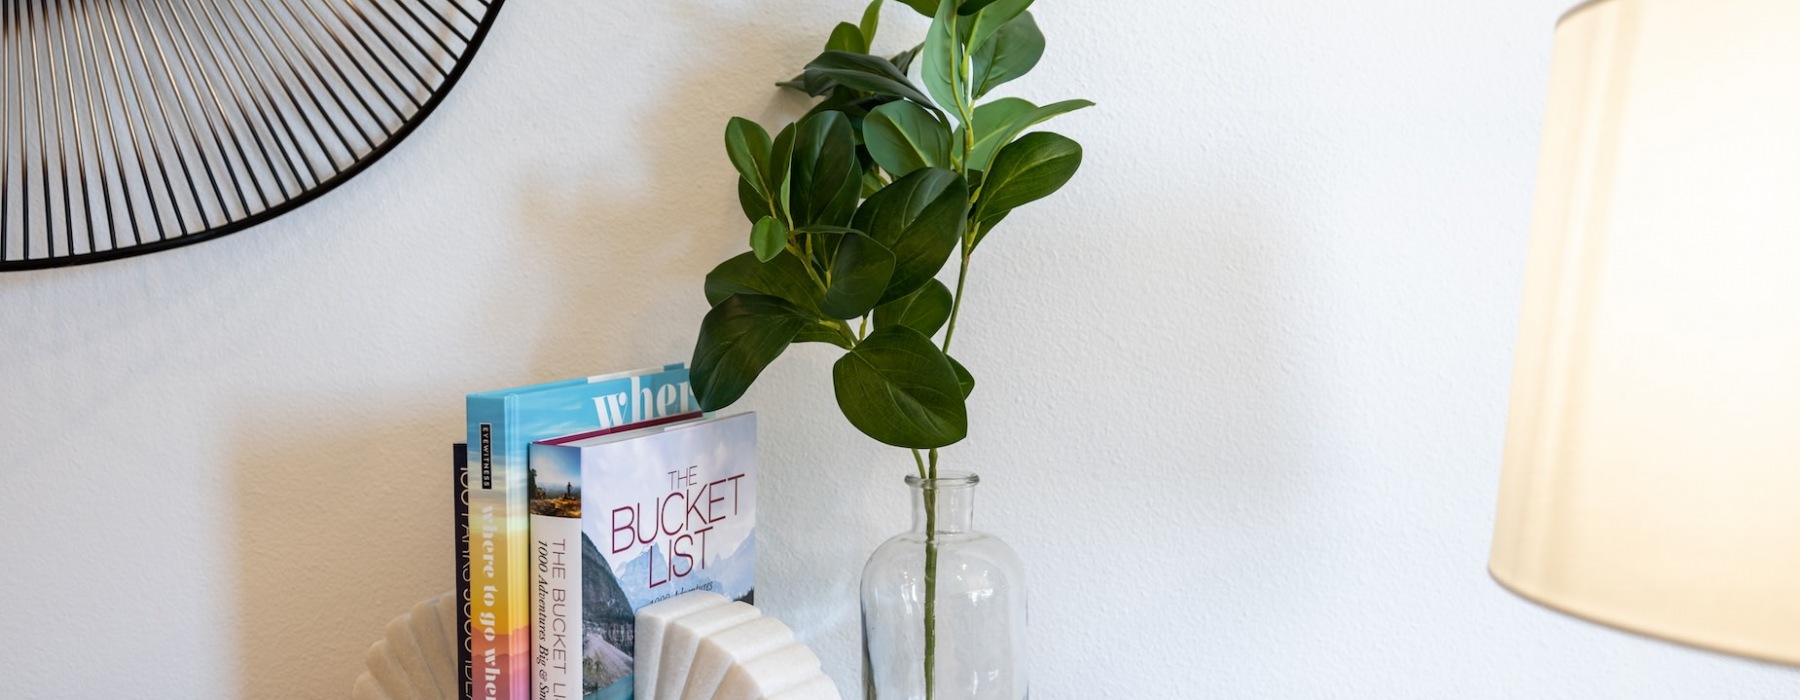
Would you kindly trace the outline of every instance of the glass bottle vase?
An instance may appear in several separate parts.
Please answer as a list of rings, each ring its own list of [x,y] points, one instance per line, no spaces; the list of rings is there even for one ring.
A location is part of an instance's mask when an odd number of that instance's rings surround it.
[[[1027,594],[1022,564],[1011,548],[1000,539],[973,529],[973,492],[980,479],[975,474],[946,472],[933,479],[907,476],[913,515],[912,529],[890,538],[874,552],[864,568],[861,585],[865,698],[869,700],[1022,700],[1027,698]]]

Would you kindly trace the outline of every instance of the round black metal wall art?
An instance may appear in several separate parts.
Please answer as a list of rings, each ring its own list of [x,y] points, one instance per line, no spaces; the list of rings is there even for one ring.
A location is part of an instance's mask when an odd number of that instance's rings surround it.
[[[397,145],[441,103],[468,65],[494,22],[503,0],[0,0],[0,105],[0,272],[66,266],[139,255],[224,236],[290,211],[347,181]]]

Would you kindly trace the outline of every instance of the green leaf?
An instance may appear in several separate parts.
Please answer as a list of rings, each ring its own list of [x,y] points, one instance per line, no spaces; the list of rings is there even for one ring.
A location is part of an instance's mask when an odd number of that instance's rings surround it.
[[[772,198],[777,210],[770,212],[780,218],[792,219],[790,201],[794,144],[797,137],[798,123],[790,123],[775,136],[772,144],[766,180],[775,191]]]
[[[933,337],[946,323],[952,311],[953,299],[951,292],[942,282],[932,279],[913,293],[877,307],[874,311],[874,325],[876,329],[897,325],[909,326],[927,337]]]
[[[835,247],[828,287],[820,307],[827,316],[842,319],[854,318],[869,312],[880,299],[894,271],[895,259],[893,252],[862,233],[851,232],[843,234]]]
[[[958,6],[958,14],[968,16],[980,11],[989,5],[994,4],[995,0],[962,0]]]
[[[813,105],[804,116],[809,117],[827,111],[835,111],[844,113],[846,117],[851,118],[854,133],[858,112],[867,112],[860,106],[863,102],[872,99],[865,94],[849,88],[838,86],[823,100]]]
[[[820,224],[839,225],[848,224],[842,193],[848,188],[850,192],[850,207],[854,208],[854,198],[861,176],[851,124],[843,114],[834,111],[820,113],[801,120],[794,138],[788,202],[791,219],[797,226]]]
[[[1034,0],[999,0],[984,7],[961,27],[961,35],[967,48],[972,50],[981,49],[991,36],[1007,24],[1025,12]]]
[[[910,69],[912,63],[923,49],[923,43],[908,50],[895,55],[890,60],[901,73],[907,73]]]
[[[798,343],[813,342],[831,344],[846,350],[851,350],[854,346],[852,340],[839,330],[822,322],[814,322],[801,330],[796,336],[793,342]]]
[[[772,215],[768,201],[747,181],[740,177],[738,181],[738,194],[741,207],[748,220],[753,224],[763,218]]]
[[[704,411],[715,411],[730,405],[740,398],[764,368],[780,355],[810,321],[797,306],[776,297],[738,294],[730,297],[712,308],[703,318],[690,367],[692,388]]]
[[[728,123],[725,133],[725,142],[729,158],[744,180],[760,195],[767,197],[770,191],[766,181],[770,156],[771,140],[766,131],[757,123],[734,116]]]
[[[827,76],[809,71],[807,71],[787,81],[776,83],[777,87],[801,91],[813,97],[817,97],[831,92],[838,88],[838,84]]]
[[[844,86],[857,90],[907,99],[926,105],[931,105],[930,99],[920,92],[896,66],[885,58],[840,50],[827,50],[806,66],[807,72],[825,76]]]
[[[973,119],[976,130],[976,140],[966,167],[968,171],[984,171],[988,169],[995,154],[1026,129],[1060,115],[1094,105],[1090,101],[1079,99],[1063,101],[1039,107],[1023,99],[1010,97],[995,100],[976,108]],[[953,139],[960,141],[962,134],[960,126]]]
[[[905,4],[926,17],[932,17],[937,12],[939,5],[938,0],[900,0]]]
[[[863,234],[858,230],[842,226],[820,225],[812,225],[794,229],[796,248],[812,250],[813,269],[823,270],[829,268],[838,246],[845,234]]]
[[[925,336],[907,326],[894,326],[872,332],[833,366],[834,389],[840,407],[851,424],[874,439],[895,446],[922,449],[942,447],[963,439],[967,432],[967,413],[958,376],[948,358]]]
[[[794,233],[811,234],[822,234],[838,236],[845,234],[863,234],[864,232],[860,230],[846,226],[824,225],[810,225],[794,229]],[[834,238],[831,242],[835,250],[836,239]]]
[[[788,229],[785,224],[771,216],[765,216],[753,226],[750,241],[753,253],[759,261],[767,262],[783,251],[787,241]]]
[[[953,357],[945,356],[950,362],[956,374],[965,400],[971,395],[975,385],[975,380],[971,372]]]
[[[996,227],[1011,212],[1000,212],[981,220],[981,227],[979,231],[976,235],[975,242],[977,243]]]
[[[1061,187],[1074,175],[1082,160],[1082,148],[1075,141],[1051,132],[1036,132],[1025,136],[1001,149],[990,169],[986,172],[980,199],[975,205],[974,222],[988,222],[1017,207],[1049,195]]]
[[[959,72],[965,50],[958,38],[957,25],[959,19],[951,2],[938,3],[936,13],[928,31],[922,54],[921,81],[942,111],[957,115],[960,120],[967,103],[967,93]]]
[[[824,224],[847,225],[851,223],[861,197],[862,189],[862,172],[860,162],[852,170],[850,176],[845,179],[838,193],[830,202],[824,216],[819,221]]]
[[[884,0],[872,0],[864,10],[859,27],[862,36],[865,42],[865,52],[873,45],[879,25],[879,16]]]
[[[999,85],[1025,75],[1039,62],[1045,50],[1045,39],[1031,14],[1027,12],[1005,24],[971,55],[973,96],[978,99]]]
[[[828,52],[832,50],[859,53],[865,53],[868,49],[868,43],[858,26],[847,23],[839,23],[829,37],[825,47]]]
[[[911,293],[935,277],[958,246],[967,220],[969,191],[966,182],[955,172],[939,168],[923,168],[897,180],[867,199],[857,211],[852,225],[892,251],[897,259],[894,273],[880,301],[885,304]]]
[[[760,295],[778,297],[815,317],[824,316],[820,310],[821,292],[808,274],[800,258],[784,250],[768,261],[761,261],[753,253],[747,252],[726,260],[705,276],[704,291],[709,304],[716,306],[734,295]]]
[[[896,177],[901,177],[923,167],[947,167],[951,148],[949,129],[931,113],[912,102],[894,101],[875,108],[864,121],[863,134],[865,145],[877,164]]]

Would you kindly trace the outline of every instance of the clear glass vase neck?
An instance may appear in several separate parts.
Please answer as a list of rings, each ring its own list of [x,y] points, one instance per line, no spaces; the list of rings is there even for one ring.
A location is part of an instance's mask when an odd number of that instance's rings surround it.
[[[905,479],[910,489],[913,515],[912,531],[918,533],[959,534],[972,532],[974,487],[979,483],[979,477],[973,473],[961,472],[940,472],[938,478],[933,479],[909,476]]]

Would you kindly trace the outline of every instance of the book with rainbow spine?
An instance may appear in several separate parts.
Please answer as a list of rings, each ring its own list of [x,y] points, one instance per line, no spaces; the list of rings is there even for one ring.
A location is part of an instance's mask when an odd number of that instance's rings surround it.
[[[535,440],[616,429],[629,424],[699,413],[699,405],[692,395],[684,363],[474,394],[467,396],[469,532],[472,700],[526,700],[532,696],[530,593],[527,475],[527,446]]]

